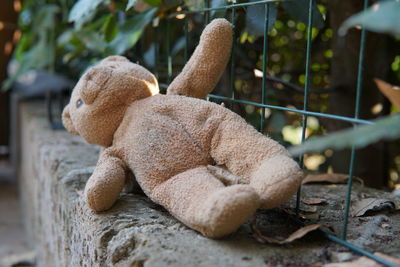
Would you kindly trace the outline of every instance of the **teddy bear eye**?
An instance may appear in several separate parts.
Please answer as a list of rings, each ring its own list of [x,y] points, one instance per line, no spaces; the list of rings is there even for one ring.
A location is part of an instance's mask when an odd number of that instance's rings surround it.
[[[78,107],[82,106],[83,102],[81,99],[78,99],[76,103],[76,108],[80,108]]]

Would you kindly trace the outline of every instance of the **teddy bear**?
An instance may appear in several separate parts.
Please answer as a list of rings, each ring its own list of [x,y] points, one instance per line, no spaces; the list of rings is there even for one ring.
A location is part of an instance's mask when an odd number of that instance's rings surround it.
[[[63,123],[68,131],[81,136],[89,143],[104,146],[95,169],[87,182],[84,193],[87,204],[94,211],[108,210],[117,200],[131,172],[145,194],[153,201],[162,206],[184,224],[210,238],[219,238],[234,232],[260,208],[273,208],[288,200],[297,191],[302,179],[302,171],[283,146],[260,133],[237,114],[222,106],[202,99],[215,87],[229,61],[232,42],[233,26],[226,19],[216,19],[207,25],[193,54],[181,72],[170,85],[166,94],[159,94],[158,82],[154,75],[143,67],[121,56],[109,56],[96,65],[88,69],[75,86],[68,105],[63,110]],[[236,178],[228,180],[227,173]],[[218,171],[219,166],[225,168]]]

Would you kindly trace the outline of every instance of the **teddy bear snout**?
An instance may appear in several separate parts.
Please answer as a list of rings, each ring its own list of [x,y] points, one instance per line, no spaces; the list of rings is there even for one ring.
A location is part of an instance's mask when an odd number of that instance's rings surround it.
[[[79,134],[75,128],[72,121],[70,114],[69,107],[69,103],[64,109],[62,115],[62,120],[63,124],[68,131],[69,132],[76,135],[80,135]]]

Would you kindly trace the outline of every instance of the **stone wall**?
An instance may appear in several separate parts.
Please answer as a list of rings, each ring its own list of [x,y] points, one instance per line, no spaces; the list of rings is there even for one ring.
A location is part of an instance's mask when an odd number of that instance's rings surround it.
[[[163,208],[153,203],[142,194],[124,193],[111,210],[95,214],[87,208],[81,195],[86,181],[92,172],[98,156],[99,148],[85,143],[80,137],[73,136],[64,131],[54,131],[50,129],[44,115],[44,104],[40,102],[22,103],[20,110],[21,140],[21,160],[19,184],[26,229],[33,246],[37,253],[37,266],[228,266],[275,266],[279,263],[283,266],[308,266],[315,263],[333,259],[346,249],[323,239],[320,235],[313,235],[285,246],[261,244],[253,237],[248,224],[243,225],[238,232],[222,240],[214,240],[208,239],[189,229],[170,216]],[[392,231],[385,230],[372,219],[365,219],[363,224],[356,218],[351,221],[350,241],[393,254],[399,253],[400,242],[389,238],[400,233],[399,228],[394,222],[400,225],[399,215],[382,215],[389,225],[393,225]],[[313,186],[303,188],[304,195],[317,197],[323,195],[328,201],[328,205],[318,207],[318,219],[336,232],[340,231],[341,214],[344,186]],[[260,230],[274,234],[293,230],[290,220],[277,211],[261,212],[257,215]],[[369,243],[364,245],[366,225],[370,225],[369,231],[386,240],[385,244],[372,237],[367,238]],[[357,197],[363,189],[356,186],[353,197]],[[377,191],[369,191],[365,194],[384,194]]]

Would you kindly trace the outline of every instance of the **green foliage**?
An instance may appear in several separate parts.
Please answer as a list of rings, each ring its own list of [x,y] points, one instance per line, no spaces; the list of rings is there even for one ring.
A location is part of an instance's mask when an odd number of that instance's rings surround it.
[[[351,147],[360,148],[364,147],[372,143],[382,140],[392,140],[400,137],[400,113],[395,115],[389,116],[375,121],[374,125],[366,125],[334,133],[327,136],[308,140],[299,146],[293,147],[290,149],[290,153],[294,156],[299,156],[306,153],[315,152],[322,152],[328,149],[333,149],[338,150]]]
[[[205,1],[203,0],[184,0],[185,5],[187,6],[189,10],[199,10],[204,8],[205,6]]]
[[[111,42],[114,39],[118,32],[118,26],[114,15],[109,15],[106,19],[106,20],[103,26],[103,32],[105,39],[107,42]]]
[[[191,10],[198,10],[205,7],[205,0],[79,0],[75,1],[63,0],[42,0],[38,2],[34,0],[25,0],[23,4],[23,10],[19,24],[23,31],[23,35],[14,53],[14,58],[19,64],[19,69],[7,82],[3,84],[3,88],[9,88],[13,81],[21,74],[30,69],[45,69],[51,71],[62,71],[72,78],[77,78],[85,68],[101,58],[111,54],[127,54],[136,44],[154,18],[163,19],[166,14],[176,12],[177,6]],[[249,38],[256,38],[264,33],[264,5],[257,5],[247,8],[245,29],[249,31]],[[273,29],[278,14],[279,4],[273,3],[269,5],[270,18],[268,26],[269,30]],[[175,38],[175,42],[172,46],[172,56],[178,55],[183,50],[185,43],[184,38]],[[149,53],[143,53],[140,57],[146,56],[145,62],[154,62],[155,45],[146,47]],[[231,4],[225,0],[210,0],[211,7],[217,7]],[[226,16],[227,9],[210,11],[211,17],[222,17]],[[291,1],[284,5],[280,5],[289,10],[291,5],[296,5],[295,1]],[[307,12],[308,5],[295,8],[304,10],[296,12]],[[196,21],[194,16],[189,19]],[[153,53],[153,59],[149,58]]]
[[[220,9],[218,10],[212,10],[210,13],[213,18],[216,18],[225,17],[226,13],[226,10],[224,9]],[[211,8],[215,8],[224,6],[226,5],[226,1],[224,0],[212,0],[211,3]]]
[[[285,10],[291,15],[296,18],[300,21],[306,24],[308,23],[308,18],[309,0],[293,0],[289,1],[286,1],[282,2],[282,5]],[[320,28],[324,27],[324,19],[315,2],[315,0],[313,0],[313,10],[312,8],[313,16],[313,22],[312,20],[313,27]]]
[[[265,12],[266,12],[265,7],[266,5],[258,6],[260,5],[254,5],[247,8],[246,24],[247,30],[249,33],[253,34],[258,37],[264,35],[264,31]],[[268,33],[272,28],[276,20],[277,14],[277,6],[274,4],[268,4],[267,6],[268,10]]]
[[[122,54],[129,49],[134,46],[139,39],[142,34],[144,29],[152,20],[154,15],[158,8],[152,8],[125,21],[125,22],[120,28],[119,32],[109,45],[110,49],[110,54]]]
[[[75,28],[77,29],[81,29],[84,24],[92,20],[96,14],[98,8],[100,4],[109,2],[109,0],[78,0],[74,6],[72,8],[69,14],[69,22],[74,22]]]
[[[157,7],[161,5],[162,1],[160,0],[144,0],[145,2],[154,7]]]
[[[9,89],[14,81],[22,74],[31,69],[47,69],[50,71],[54,70],[55,50],[54,44],[52,38],[54,36],[56,29],[56,15],[60,13],[60,9],[57,5],[48,3],[34,9],[36,16],[32,17],[32,12],[22,12],[21,17],[22,17],[21,26],[23,28],[29,27],[30,31],[29,34],[23,35],[20,42],[16,48],[14,56],[19,62],[19,67],[15,75],[6,80],[2,85],[2,89]]]
[[[256,37],[263,36],[264,32],[265,16],[265,5],[255,5],[247,7],[247,11],[246,20],[247,32],[256,36]],[[306,24],[308,23],[308,18],[309,0],[295,0],[293,1],[283,1],[281,5],[285,11],[293,17]],[[313,27],[318,28],[323,28],[324,24],[324,19],[314,0],[313,10]],[[269,9],[268,32],[272,29],[277,18],[278,6],[272,3],[267,5]]]
[[[396,0],[387,0],[385,1],[381,1],[375,4],[366,10],[362,12],[356,14],[347,19],[342,25],[339,34],[345,35],[348,29],[359,25],[367,29],[367,30],[384,33],[388,33],[394,35],[400,35],[400,1]]]
[[[139,0],[129,0],[125,10],[127,11],[133,7],[137,2]]]

